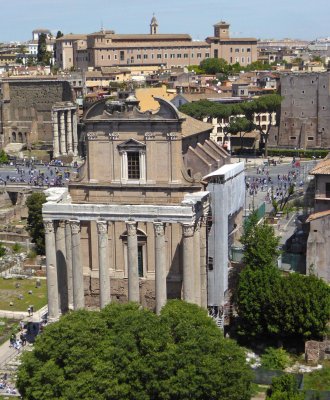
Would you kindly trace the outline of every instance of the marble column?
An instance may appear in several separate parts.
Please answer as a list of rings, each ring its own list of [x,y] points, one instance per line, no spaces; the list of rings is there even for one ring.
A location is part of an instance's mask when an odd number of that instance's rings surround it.
[[[193,251],[194,245],[194,224],[182,224],[183,234],[183,300],[191,303],[195,303],[194,271]]]
[[[62,313],[67,312],[68,310],[67,274],[66,255],[65,230],[65,221],[58,221],[57,223],[55,236],[56,246],[57,269],[58,281],[59,297],[60,305],[60,309]]]
[[[65,155],[67,154],[66,147],[66,141],[65,118],[65,114],[63,110],[61,110],[60,112],[59,110],[60,116],[60,153],[61,155]]]
[[[142,183],[146,182],[146,160],[145,162],[146,156],[144,149],[143,151],[140,151],[139,159],[140,163],[140,179]]]
[[[74,110],[73,115],[72,125],[73,141],[73,152],[74,156],[78,156],[78,138],[77,121],[77,110]]]
[[[72,247],[71,234],[71,230],[70,223],[66,220],[65,233],[66,257],[67,275],[68,300],[69,308],[69,309],[73,311],[73,297],[72,276]]]
[[[109,304],[111,299],[110,288],[109,262],[108,247],[108,226],[106,221],[97,221],[98,239],[98,245],[99,267],[99,279],[100,301],[100,308],[104,308],[108,304]]]
[[[73,155],[73,150],[72,143],[73,139],[72,124],[72,116],[71,118],[72,110],[70,109],[68,110],[67,111],[67,121],[66,119],[67,125],[67,130],[66,128],[67,134],[67,149],[68,155]]]
[[[164,223],[160,222],[154,222],[155,238],[155,286],[156,308],[156,313],[159,314],[162,308],[165,304],[167,299],[166,264],[165,241]]]
[[[137,223],[133,221],[126,221],[127,233],[127,250],[128,272],[128,300],[135,302],[140,302],[139,287],[138,261],[138,254],[137,231]]]
[[[201,306],[201,275],[200,254],[200,222],[197,222],[196,227],[195,225],[194,240],[194,275],[195,297],[195,303],[200,306]]]
[[[126,183],[128,179],[128,167],[127,162],[128,164],[127,157],[127,153],[126,151],[122,151],[120,152],[121,156],[121,179],[122,183]]]
[[[74,310],[80,309],[84,308],[84,285],[83,268],[81,263],[80,248],[80,222],[76,220],[71,220],[70,223],[72,236],[71,239],[72,246],[72,250],[73,288],[73,296]]]
[[[53,221],[51,220],[44,220],[45,234],[46,259],[47,277],[48,304],[48,317],[49,321],[56,321],[59,317],[59,310],[58,287],[56,257],[55,237]]]
[[[55,158],[59,156],[59,136],[58,119],[58,115],[57,111],[53,111],[52,113],[53,127],[53,157]]]

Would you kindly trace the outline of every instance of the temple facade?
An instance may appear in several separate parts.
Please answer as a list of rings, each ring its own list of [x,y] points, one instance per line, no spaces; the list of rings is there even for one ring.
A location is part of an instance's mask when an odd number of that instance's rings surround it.
[[[157,112],[141,112],[138,108],[138,102],[133,95],[122,101],[101,100],[90,107],[83,119],[87,150],[86,161],[76,178],[70,182],[68,188],[54,188],[46,190],[47,200],[42,209],[45,227],[49,317],[52,321],[68,310],[89,307],[103,307],[111,301],[135,301],[158,312],[169,298],[178,298],[207,307],[207,219],[209,207],[209,193],[205,188],[201,175],[189,172],[182,156],[185,118],[172,104],[163,99],[157,98],[160,106]],[[213,161],[204,161],[209,171],[212,164],[216,170],[222,164],[215,160],[223,154],[215,148],[208,149],[207,140],[204,144]]]

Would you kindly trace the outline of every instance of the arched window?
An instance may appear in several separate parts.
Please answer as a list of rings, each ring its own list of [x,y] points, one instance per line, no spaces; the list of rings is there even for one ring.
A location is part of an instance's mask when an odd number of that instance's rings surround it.
[[[11,141],[11,142],[16,143],[16,132],[12,132]]]
[[[144,277],[146,274],[146,264],[147,256],[146,251],[147,237],[145,233],[141,230],[137,229],[138,254],[138,269],[139,277]],[[127,276],[127,231],[125,231],[120,237],[124,245],[125,257],[125,271],[126,271],[125,275]]]
[[[18,140],[16,140],[20,143],[23,143],[23,136],[22,132],[18,132]]]

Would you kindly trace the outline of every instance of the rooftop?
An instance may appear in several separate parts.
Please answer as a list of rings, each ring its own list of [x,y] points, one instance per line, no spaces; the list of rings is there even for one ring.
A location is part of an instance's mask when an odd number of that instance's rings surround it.
[[[318,163],[309,173],[311,175],[330,175],[330,158],[325,158],[325,159]]]

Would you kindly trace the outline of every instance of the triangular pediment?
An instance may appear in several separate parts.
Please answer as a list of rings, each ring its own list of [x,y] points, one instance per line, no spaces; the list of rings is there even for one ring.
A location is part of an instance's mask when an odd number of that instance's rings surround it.
[[[146,147],[146,145],[142,142],[136,140],[132,138],[122,143],[117,146],[119,149],[134,150],[145,149]]]

